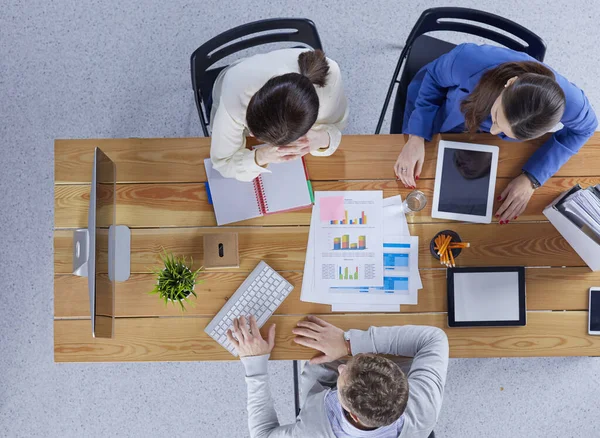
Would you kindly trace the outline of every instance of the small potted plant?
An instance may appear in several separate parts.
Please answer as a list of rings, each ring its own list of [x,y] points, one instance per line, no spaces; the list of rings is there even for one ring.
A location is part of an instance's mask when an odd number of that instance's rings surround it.
[[[198,279],[198,274],[202,271],[202,267],[193,272],[188,266],[185,257],[177,257],[166,252],[160,255],[161,259],[164,264],[163,268],[152,271],[157,277],[157,282],[150,294],[157,294],[167,305],[170,300],[175,305],[176,301],[181,307],[185,311],[184,303],[191,303],[188,299],[190,295],[197,296],[194,290],[196,284],[202,283]],[[190,267],[193,261],[190,257]]]

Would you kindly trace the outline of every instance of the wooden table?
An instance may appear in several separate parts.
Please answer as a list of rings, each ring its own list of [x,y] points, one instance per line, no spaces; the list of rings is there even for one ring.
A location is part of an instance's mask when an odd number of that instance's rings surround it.
[[[410,232],[420,238],[419,262],[424,286],[417,306],[402,306],[402,313],[374,314],[330,314],[330,306],[301,302],[299,298],[311,210],[278,214],[239,223],[226,229],[239,233],[241,267],[203,274],[204,284],[198,285],[196,305],[184,313],[172,306],[166,307],[156,296],[148,295],[156,279],[148,272],[160,264],[157,255],[162,248],[179,255],[192,256],[199,267],[203,258],[203,234],[222,232],[225,227],[217,228],[212,208],[206,200],[203,159],[209,156],[210,138],[152,139],[55,140],[55,229],[54,233],[55,299],[54,343],[56,362],[231,360],[232,356],[204,333],[203,328],[260,260],[265,260],[296,287],[268,323],[277,323],[277,339],[272,359],[309,359],[315,352],[292,343],[291,328],[307,314],[316,314],[345,329],[382,325],[426,324],[443,328],[449,336],[451,357],[552,356],[600,356],[600,337],[587,336],[588,287],[600,284],[600,273],[593,273],[541,213],[543,208],[562,192],[578,182],[585,186],[600,183],[600,132],[546,184],[536,192],[523,215],[508,225],[452,223],[430,218],[431,208],[409,218]],[[132,228],[131,279],[117,285],[115,339],[92,339],[86,279],[71,275],[73,228],[86,227],[94,146],[99,146],[117,165],[117,222]],[[524,265],[526,270],[528,316],[526,328],[447,328],[445,272],[429,253],[427,246],[434,233],[450,227],[473,245],[457,259],[457,266]],[[385,197],[410,192],[395,180],[392,168],[405,137],[381,134],[377,136],[344,136],[339,150],[329,158],[306,158],[314,190],[383,190]],[[484,134],[473,137],[472,142],[501,146],[496,193],[500,193],[542,141],[512,144]],[[419,187],[432,200],[438,139],[426,147],[426,158]],[[469,141],[466,135],[446,135],[445,140]]]

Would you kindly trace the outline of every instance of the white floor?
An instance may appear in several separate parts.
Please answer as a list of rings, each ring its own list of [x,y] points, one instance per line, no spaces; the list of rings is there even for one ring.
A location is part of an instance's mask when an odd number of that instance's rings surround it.
[[[53,223],[53,139],[58,138],[111,137],[176,137],[201,135],[189,79],[189,54],[205,40],[233,26],[258,19],[278,16],[307,17],[315,20],[328,55],[340,63],[352,110],[347,133],[372,133],[400,49],[419,13],[427,7],[448,5],[440,1],[281,1],[262,2],[241,0],[159,1],[4,1],[0,9],[0,223],[0,264],[3,273],[0,280],[0,437],[89,437],[112,436],[143,437],[247,437],[244,381],[239,363],[127,364],[54,364],[52,340],[53,291],[52,227]],[[436,432],[438,437],[599,437],[600,360],[591,358],[451,360],[445,402]],[[539,33],[548,43],[547,62],[585,90],[591,102],[600,109],[600,82],[597,71],[600,58],[599,3],[581,0],[548,2],[540,0],[480,1],[452,2],[504,15]],[[273,390],[282,423],[293,421],[292,370],[290,362],[272,362]]]

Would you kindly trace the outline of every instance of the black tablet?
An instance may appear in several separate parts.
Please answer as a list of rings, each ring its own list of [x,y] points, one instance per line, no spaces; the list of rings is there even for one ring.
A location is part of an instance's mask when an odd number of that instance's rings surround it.
[[[491,223],[493,211],[494,195],[499,153],[499,148],[494,146],[445,141],[439,141],[434,193],[432,207],[432,217],[446,219],[479,223]]]
[[[526,308],[525,269],[521,267],[472,267],[470,268],[451,268],[447,270],[448,318],[448,327],[515,326],[526,326]]]

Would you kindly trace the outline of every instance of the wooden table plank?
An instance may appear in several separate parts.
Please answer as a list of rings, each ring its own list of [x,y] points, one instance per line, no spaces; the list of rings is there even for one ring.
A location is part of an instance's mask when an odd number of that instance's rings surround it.
[[[91,179],[93,148],[98,146],[117,163],[117,182],[202,182],[206,180],[202,159],[209,157],[210,138],[164,139],[111,139],[55,140],[55,180],[56,184],[73,183],[88,183]],[[307,156],[307,163],[311,179],[322,180],[394,179],[393,166],[405,140],[403,135],[344,135],[339,150],[332,156],[325,158]],[[547,137],[529,142],[520,143],[503,141],[488,134],[469,135],[463,134],[443,134],[443,139],[497,145],[501,146],[498,177],[513,177],[519,174],[524,163]],[[574,157],[558,171],[557,176],[596,176],[600,163],[600,133],[596,133]],[[422,178],[432,178],[435,172],[435,163],[437,155],[436,136],[432,145],[428,145]]]
[[[247,273],[235,272],[207,272],[201,275],[204,283],[197,286],[196,291],[198,298],[193,300],[196,306],[189,306],[185,313],[178,306],[166,305],[154,295],[147,294],[154,286],[156,280],[153,274],[134,274],[127,282],[117,283],[115,308],[117,317],[178,316],[214,316],[226,302],[246,277]],[[587,268],[532,268],[526,270],[527,306],[528,310],[588,310],[588,287],[600,284],[600,272],[592,272]],[[55,275],[55,318],[89,318],[89,303],[87,287],[87,279],[70,275]],[[412,306],[402,306],[402,313],[435,312],[447,312],[446,285],[446,271],[442,269],[420,271],[424,287],[419,292],[419,304]],[[300,301],[300,293],[302,281],[302,272],[279,272],[294,285],[294,290],[276,311],[277,315],[304,314],[326,314],[331,313],[329,305],[310,303]]]
[[[213,208],[208,202],[203,183],[187,183],[145,184],[117,184],[117,223],[127,225],[132,228],[149,227],[171,227],[216,226]],[[56,185],[55,190],[55,228],[72,228],[87,227],[90,185]],[[561,193],[578,183],[587,186],[600,184],[600,177],[591,178],[566,178],[556,177],[549,180],[545,185],[535,192],[525,211],[518,220],[547,220],[541,211]],[[313,185],[315,190],[332,191],[382,190],[384,198],[400,194],[404,197],[411,191],[395,180],[369,181],[316,181]],[[232,224],[232,226],[241,226],[310,225],[311,208],[292,212],[276,214]],[[450,221],[431,218],[431,208],[434,180],[428,179],[419,182],[419,189],[425,193],[429,202],[425,209],[413,215],[407,216],[408,221],[414,223],[441,223]],[[511,180],[507,178],[499,178],[496,185],[496,193],[501,193]],[[498,208],[501,202],[495,201],[494,212]]]
[[[442,265],[429,254],[429,242],[437,232],[450,228],[458,233],[463,240],[471,243],[471,247],[463,251],[456,261],[457,266],[586,266],[581,259],[550,223],[517,223],[505,225],[492,224],[484,226],[476,224],[455,223],[451,224],[409,224],[411,235],[419,236],[419,268],[438,268]],[[239,234],[240,271],[250,272],[260,260],[264,260],[276,270],[303,270],[309,227],[206,228],[133,229],[131,235],[131,273],[146,273],[159,265],[158,254],[164,249],[168,252],[194,258],[194,267],[200,267],[203,259],[203,235],[233,231]],[[55,262],[55,273],[72,273],[72,244],[73,232],[69,230],[54,231]]]
[[[600,337],[587,335],[587,312],[573,311],[569,312],[528,312],[527,327],[501,328],[467,328],[451,329],[447,327],[447,316],[443,314],[417,314],[327,315],[322,318],[345,330],[352,328],[365,329],[372,325],[389,326],[410,324],[435,326],[444,329],[449,338],[451,357],[590,356],[600,356]],[[187,318],[122,318],[115,321],[115,339],[91,338],[90,320],[54,320],[54,349],[56,362],[126,361],[176,361],[233,360],[232,356],[204,333],[203,329],[211,319],[207,317],[191,317]],[[301,316],[273,316],[265,327],[273,323],[277,324],[276,345],[271,359],[309,359],[316,352],[294,343],[291,331]]]
[[[193,269],[203,266],[203,235],[237,231],[240,257],[240,272],[250,272],[261,260],[265,260],[270,266],[277,270],[303,270],[308,234],[308,227],[280,227],[266,228],[258,227],[234,228],[221,227],[219,228],[186,228],[164,229],[133,229],[131,235],[131,273],[147,273],[160,265],[159,254],[164,250],[168,252],[194,259]],[[55,273],[72,273],[72,250],[73,230],[59,230],[54,233],[55,262]],[[100,256],[107,257],[104,251]]]

